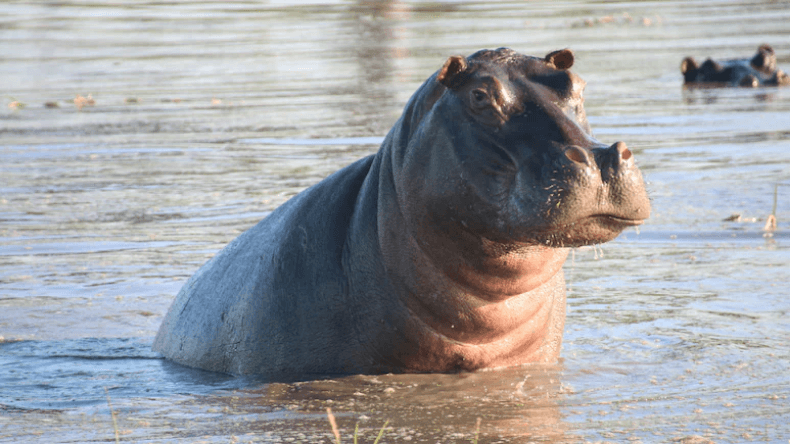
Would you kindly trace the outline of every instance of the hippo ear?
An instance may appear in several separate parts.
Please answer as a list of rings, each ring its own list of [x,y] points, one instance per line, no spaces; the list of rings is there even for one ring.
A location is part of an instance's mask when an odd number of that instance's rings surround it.
[[[571,68],[574,62],[574,56],[571,50],[566,48],[564,49],[552,52],[546,55],[544,59],[547,64],[551,65],[557,69],[562,70],[566,70]]]
[[[688,72],[697,70],[699,66],[698,65],[694,58],[690,57],[686,57],[681,63],[680,68],[682,74],[686,74]]]
[[[775,69],[775,54],[773,49],[770,45],[764,44],[759,47],[757,52],[750,62],[751,66],[758,70],[769,71]]]
[[[447,60],[437,75],[437,81],[449,88],[453,83],[453,79],[467,68],[467,62],[465,57],[461,56],[450,56]]]
[[[758,52],[765,52],[771,55],[772,55],[775,53],[773,48],[768,44],[763,44],[758,48]]]

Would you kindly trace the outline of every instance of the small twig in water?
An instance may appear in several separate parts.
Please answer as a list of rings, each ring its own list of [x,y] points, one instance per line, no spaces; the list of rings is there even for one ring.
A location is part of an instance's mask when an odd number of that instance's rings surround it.
[[[773,203],[772,213],[771,214],[775,216],[776,214],[777,207],[778,189],[779,184],[775,184],[774,198]]]
[[[107,400],[111,415],[114,429],[115,437],[116,444],[120,443],[119,435],[119,431],[117,423],[116,414],[112,407],[109,393],[107,387],[104,387],[105,393],[106,391]]]
[[[335,437],[336,441],[337,444],[341,444],[341,440],[340,435],[334,415],[333,415],[330,407],[327,407],[327,413],[328,419],[332,428],[332,431]]]
[[[472,444],[476,444],[478,443],[480,427],[482,419],[479,417],[478,417],[476,422],[476,426],[475,437],[473,441],[472,440]]]
[[[331,408],[327,407],[327,416],[331,426],[337,444],[341,444],[340,433],[334,416],[331,410]],[[380,431],[373,444],[378,444],[384,434],[386,428],[389,423],[389,420],[386,420]],[[359,422],[357,422],[355,428],[354,432],[353,439],[354,444],[358,444]]]
[[[765,225],[763,230],[767,232],[771,232],[775,231],[777,227],[776,212],[777,208],[778,188],[779,184],[776,183],[774,193],[773,206],[771,214],[767,217]]]

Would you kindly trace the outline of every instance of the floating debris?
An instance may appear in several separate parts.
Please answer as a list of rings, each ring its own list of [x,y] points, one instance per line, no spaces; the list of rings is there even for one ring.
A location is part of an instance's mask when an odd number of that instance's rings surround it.
[[[588,18],[572,22],[570,26],[574,28],[583,27],[589,27],[609,25],[621,26],[628,25],[639,24],[646,27],[663,24],[662,17],[657,15],[650,17],[645,16],[638,19],[636,19],[628,13],[627,12],[617,15],[610,15],[599,17]]]
[[[734,213],[721,221],[723,222],[746,223],[754,223],[759,220],[755,217],[744,217],[739,213]]]
[[[60,106],[58,102],[50,101],[44,103],[44,107],[50,109],[59,108]]]
[[[84,97],[79,94],[78,93],[73,101],[79,111],[86,106],[91,106],[95,105],[95,101],[89,93],[87,97]]]
[[[671,441],[682,444],[715,444],[715,442],[704,437],[697,435],[688,436],[674,439]]]
[[[19,101],[15,100],[14,100],[8,104],[8,108],[9,108],[15,111],[25,108],[25,104]]]
[[[777,221],[775,215],[771,214],[766,218],[766,222],[763,228],[763,231],[770,232],[774,232],[777,228]]]

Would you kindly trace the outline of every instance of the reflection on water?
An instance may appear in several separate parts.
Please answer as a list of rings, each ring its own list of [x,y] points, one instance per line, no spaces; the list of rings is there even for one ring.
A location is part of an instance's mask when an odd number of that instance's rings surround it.
[[[790,281],[787,220],[790,177],[790,89],[684,89],[678,65],[684,56],[740,57],[764,42],[776,48],[779,66],[790,70],[790,8],[781,2],[700,2],[570,2],[310,3],[184,2],[169,3],[7,2],[0,5],[0,51],[4,106],[0,112],[0,305],[0,345],[0,442],[113,441],[114,434],[107,396],[117,414],[121,440],[151,442],[333,442],[325,410],[331,406],[347,443],[358,421],[364,442],[371,442],[385,421],[390,421],[383,442],[471,442],[480,417],[480,442],[669,442],[696,437],[717,442],[784,442],[789,435],[790,357],[786,284]],[[161,319],[182,283],[209,257],[288,198],[349,162],[373,152],[412,92],[451,55],[502,46],[537,55],[568,46],[576,51],[575,71],[587,81],[586,108],[597,137],[603,142],[627,141],[646,176],[655,211],[646,225],[602,247],[575,249],[566,265],[569,307],[562,361],[558,365],[456,375],[380,375],[280,384],[196,372],[164,362],[148,348]],[[775,189],[778,231],[764,233],[765,219],[774,211]]]

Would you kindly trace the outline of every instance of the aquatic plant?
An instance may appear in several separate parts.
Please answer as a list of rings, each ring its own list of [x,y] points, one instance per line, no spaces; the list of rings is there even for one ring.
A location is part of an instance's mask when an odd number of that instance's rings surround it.
[[[327,407],[327,416],[329,421],[332,428],[332,431],[336,441],[336,444],[341,444],[341,440],[339,430],[334,416],[332,412],[330,407]],[[379,432],[378,435],[372,444],[378,444],[380,440],[383,436],[386,428],[390,420],[386,420]],[[353,438],[353,443],[358,444],[359,422],[356,422]]]

